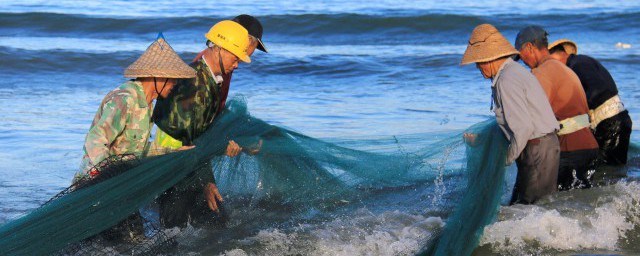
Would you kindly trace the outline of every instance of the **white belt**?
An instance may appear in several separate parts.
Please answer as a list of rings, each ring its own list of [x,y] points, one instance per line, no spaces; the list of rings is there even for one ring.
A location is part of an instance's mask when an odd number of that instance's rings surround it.
[[[591,119],[591,129],[596,129],[597,125],[602,121],[609,118],[614,116],[624,111],[625,110],[624,105],[618,95],[615,95],[596,108],[595,110],[590,110],[589,115]]]
[[[590,127],[589,118],[588,114],[584,114],[580,115],[569,118],[559,121],[561,129],[558,131],[558,135],[564,135],[569,134],[582,129],[585,128]]]

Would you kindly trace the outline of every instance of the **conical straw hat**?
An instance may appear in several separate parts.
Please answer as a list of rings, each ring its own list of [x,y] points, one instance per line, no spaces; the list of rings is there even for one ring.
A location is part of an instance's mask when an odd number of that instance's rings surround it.
[[[469,41],[461,62],[460,65],[464,65],[479,62],[487,62],[506,56],[514,55],[519,53],[501,33],[493,26],[489,24],[481,24],[472,31]]]
[[[150,45],[144,53],[132,64],[125,70],[124,75],[126,77],[148,77],[171,78],[194,78],[196,74],[195,70],[189,66],[182,60],[160,34],[158,39]]]
[[[566,53],[569,54],[577,54],[577,47],[576,43],[570,40],[566,39],[560,39],[558,40],[557,40],[548,46],[549,51],[550,50],[555,47],[559,45],[561,45]]]

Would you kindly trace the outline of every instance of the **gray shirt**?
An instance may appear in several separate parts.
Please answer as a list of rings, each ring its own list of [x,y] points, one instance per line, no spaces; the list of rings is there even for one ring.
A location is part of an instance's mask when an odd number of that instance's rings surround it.
[[[493,79],[492,89],[493,93],[493,98],[495,105],[494,110],[497,122],[510,144],[507,157],[507,163],[510,164],[517,158],[524,149],[528,140],[538,138],[555,131],[559,129],[559,124],[555,117],[547,97],[537,79],[521,65],[508,58],[500,68],[497,74]]]

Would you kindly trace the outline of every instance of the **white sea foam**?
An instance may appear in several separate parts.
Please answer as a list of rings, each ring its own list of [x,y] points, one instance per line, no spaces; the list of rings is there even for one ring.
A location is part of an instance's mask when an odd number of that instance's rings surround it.
[[[398,211],[386,212],[377,215],[362,209],[353,214],[353,217],[342,217],[326,223],[310,225],[303,225],[292,230],[269,229],[260,231],[257,235],[245,239],[244,244],[248,244],[252,248],[238,248],[224,252],[228,255],[242,255],[251,254],[255,249],[269,255],[401,255],[414,255],[437,230],[441,229],[444,223],[440,217],[427,217],[403,213]]]
[[[494,251],[510,254],[520,252],[535,253],[541,250],[579,251],[584,250],[617,250],[619,242],[626,237],[626,232],[640,225],[640,204],[640,184],[635,182],[615,184],[609,187],[586,190],[577,190],[562,193],[553,199],[549,204],[535,205],[519,205],[501,208],[500,221],[486,227],[480,245],[490,245]],[[594,197],[589,196],[592,200],[582,200],[580,193],[592,193]]]

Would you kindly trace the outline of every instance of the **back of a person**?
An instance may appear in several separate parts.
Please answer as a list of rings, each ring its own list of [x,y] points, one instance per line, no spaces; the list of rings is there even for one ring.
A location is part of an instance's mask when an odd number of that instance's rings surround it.
[[[591,110],[596,108],[612,97],[617,95],[618,93],[617,87],[612,77],[605,67],[601,65],[598,61],[591,57],[586,55],[577,55],[571,54],[567,59],[567,66],[571,68],[577,75],[585,91],[588,105]]]
[[[554,113],[558,121],[577,116],[587,114],[589,110],[584,90],[577,75],[570,69],[560,62],[554,59],[547,59],[536,68],[532,70],[533,74],[537,77],[540,83],[547,94]],[[561,149],[563,151],[573,151],[577,150],[598,148],[597,142],[588,128],[584,128],[574,132],[559,136]]]
[[[534,76],[521,65],[515,63],[512,65],[505,66],[500,78],[503,79],[508,79],[516,82],[509,85],[510,86],[517,86],[525,92],[526,97],[525,99],[530,118],[536,122],[533,122],[534,130],[542,132],[538,136],[553,132],[557,127],[557,123],[555,119],[552,110],[548,104],[537,104],[534,99],[546,98],[546,96],[535,76]]]

